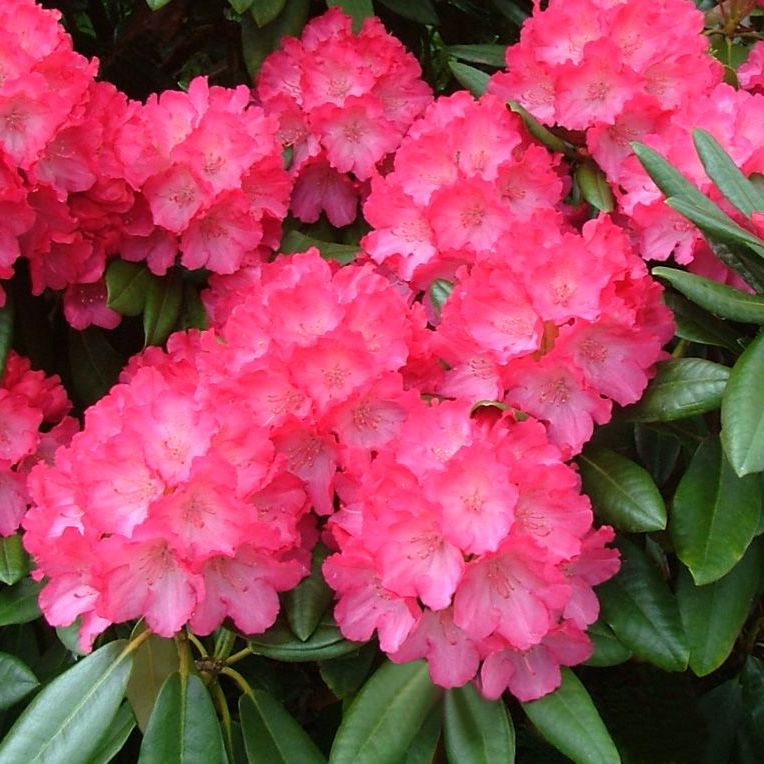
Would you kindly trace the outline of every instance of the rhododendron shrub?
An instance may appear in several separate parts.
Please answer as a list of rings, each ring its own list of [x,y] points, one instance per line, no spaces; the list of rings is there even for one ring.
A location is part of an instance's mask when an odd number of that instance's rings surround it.
[[[326,580],[340,594],[334,618],[349,639],[368,640],[376,630],[382,648],[396,663],[426,657],[433,682],[445,687],[459,687],[479,675],[483,694],[496,699],[507,688],[522,701],[538,698],[560,685],[559,666],[579,663],[591,655],[591,645],[583,630],[597,618],[598,604],[591,587],[612,576],[618,570],[618,553],[604,545],[614,537],[608,526],[593,531],[589,501],[580,494],[580,481],[574,470],[562,462],[560,451],[549,442],[544,426],[535,420],[517,421],[507,413],[494,422],[470,418],[468,404],[448,403],[412,408],[395,441],[378,450],[370,464],[346,471],[338,485],[342,508],[328,522],[340,551],[324,562]]]
[[[338,8],[333,8],[306,26],[300,39],[286,38],[282,40],[281,49],[271,54],[262,65],[256,85],[257,93],[264,108],[279,119],[279,138],[292,151],[291,171],[296,181],[291,203],[293,213],[302,221],[315,222],[323,211],[334,226],[344,226],[356,219],[358,199],[364,190],[364,182],[377,174],[377,166],[396,149],[409,126],[431,100],[431,89],[422,79],[420,65],[397,39],[388,34],[377,18],[367,18],[357,35],[351,32],[351,19]]]

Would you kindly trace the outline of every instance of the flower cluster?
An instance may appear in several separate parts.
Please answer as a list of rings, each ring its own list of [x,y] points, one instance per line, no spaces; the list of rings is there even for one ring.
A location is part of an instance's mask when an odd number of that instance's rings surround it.
[[[367,18],[357,36],[351,32],[351,20],[336,7],[306,26],[300,40],[289,38],[282,39],[282,49],[273,53],[264,61],[257,80],[257,94],[267,111],[279,116],[281,141],[293,150],[291,170],[296,177],[292,206],[293,213],[304,222],[314,222],[324,210],[333,225],[344,226],[355,220],[361,183],[376,174],[378,164],[397,148],[408,127],[432,99],[431,91],[422,79],[419,64],[397,39],[388,34],[378,18]]]
[[[7,536],[16,532],[28,506],[27,475],[34,465],[41,461],[51,462],[56,448],[67,443],[78,429],[77,421],[68,415],[71,405],[58,376],[47,377],[43,372],[32,370],[28,359],[10,352],[0,384],[0,536]]]
[[[604,546],[613,536],[610,527],[592,531],[592,515],[575,470],[562,463],[560,452],[549,443],[544,426],[534,420],[518,421],[506,413],[496,421],[471,419],[466,404],[448,402],[430,407],[423,403],[411,410],[396,440],[380,450],[371,464],[347,470],[338,488],[344,506],[329,522],[340,552],[329,557],[322,566],[327,580],[339,595],[334,618],[349,639],[368,640],[376,629],[382,649],[397,663],[425,657],[434,683],[447,687],[460,686],[479,675],[483,694],[496,698],[507,688],[521,700],[535,699],[559,686],[559,666],[577,664],[591,655],[591,644],[583,630],[597,618],[598,604],[591,587],[612,576],[619,567],[617,552]]]

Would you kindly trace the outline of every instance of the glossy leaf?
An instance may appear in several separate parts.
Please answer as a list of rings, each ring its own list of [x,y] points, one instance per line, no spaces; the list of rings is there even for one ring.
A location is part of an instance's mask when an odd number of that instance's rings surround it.
[[[92,757],[88,760],[87,764],[109,764],[122,749],[136,726],[136,721],[133,713],[128,703],[123,703],[105,733]]]
[[[14,764],[40,762],[68,764],[85,761],[95,752],[116,714],[124,696],[131,666],[131,655],[124,650],[127,642],[121,640],[110,643],[92,653],[55,679],[40,692],[17,720],[0,745],[0,764]]]
[[[620,756],[598,712],[585,688],[569,668],[561,668],[562,684],[556,691],[537,700],[522,704],[525,712],[533,724],[550,743],[577,764],[620,764]]]
[[[442,720],[442,712],[441,703],[436,703],[431,709],[407,750],[401,764],[433,764],[441,736]]]
[[[446,48],[447,54],[460,60],[500,68],[505,67],[505,61],[507,46],[503,45],[489,44],[471,44],[469,45],[451,45]]]
[[[484,93],[490,78],[488,74],[474,67],[453,60],[449,60],[448,65],[453,75],[457,82],[470,92],[473,96],[478,97]]]
[[[303,252],[312,247],[316,247],[324,259],[333,260],[344,266],[355,259],[361,250],[360,246],[335,243],[317,239],[306,235],[298,231],[290,231],[284,238],[281,244],[281,251],[285,253]]]
[[[758,589],[764,564],[764,546],[759,542],[751,545],[745,555],[730,572],[715,582],[698,587],[685,567],[681,569],[677,581],[677,598],[690,649],[689,666],[697,676],[704,676],[714,671],[727,659],[748,617],[752,603]]]
[[[591,657],[585,661],[585,665],[604,667],[618,665],[628,660],[632,655],[631,651],[620,642],[610,627],[600,619],[587,628],[587,633],[593,644],[594,649]]]
[[[717,580],[730,570],[744,554],[755,534],[761,513],[762,487],[758,476],[738,477],[731,468],[716,437],[708,439],[698,448],[680,481],[674,496],[669,530],[677,555],[691,572],[696,584],[700,586]]]
[[[170,334],[177,326],[183,298],[183,287],[179,272],[172,271],[163,279],[152,282],[147,294],[143,316],[144,342],[145,346],[154,345],[162,345]]]
[[[764,293],[764,263],[759,256],[746,247],[738,246],[708,238],[706,242],[714,255],[721,261],[740,276],[758,294]]]
[[[23,548],[19,534],[0,538],[0,582],[9,585],[13,585],[22,579],[29,570],[30,564],[29,556]]]
[[[429,677],[426,663],[420,660],[399,665],[386,661],[365,684],[345,713],[335,738],[330,757],[330,764],[399,764],[418,732],[432,707],[441,696],[442,690],[433,685]]]
[[[326,762],[325,758],[310,738],[294,718],[269,694],[262,690],[254,690],[251,695],[241,695],[239,702],[241,726],[248,764],[320,764]]]
[[[283,622],[278,622],[266,632],[249,639],[249,645],[254,653],[276,660],[288,662],[301,662],[332,659],[356,651],[361,643],[345,640],[337,627],[330,621],[322,621],[307,640],[301,640],[292,633]]]
[[[584,161],[578,164],[575,173],[575,179],[584,199],[597,210],[608,213],[613,211],[615,204],[611,188],[602,170],[592,161]]]
[[[515,101],[508,101],[509,109],[520,116],[531,135],[550,150],[574,156],[576,153],[574,148],[549,130],[527,111],[522,105]]]
[[[654,565],[638,547],[625,539],[621,539],[618,544],[622,558],[621,569],[616,577],[598,587],[597,593],[601,606],[601,617],[611,628],[620,642],[638,658],[649,662],[666,671],[684,671],[688,663],[689,651],[676,599]]]
[[[9,353],[12,347],[14,330],[15,311],[13,298],[10,292],[7,292],[5,305],[0,310],[0,377],[4,373]]]
[[[422,24],[433,25],[439,25],[439,19],[434,5],[431,0],[379,0],[380,3],[395,13],[405,18]]]
[[[284,610],[292,631],[300,640],[305,641],[313,634],[332,601],[333,593],[324,580],[321,570],[321,566],[329,551],[320,544],[313,552],[312,566],[310,575],[284,596]]]
[[[626,409],[626,415],[633,421],[669,421],[687,417],[713,410],[719,407],[731,371],[728,367],[704,359],[687,358],[667,361],[659,364],[657,375],[648,386],[640,402]]]
[[[378,653],[378,648],[376,642],[369,642],[361,647],[357,652],[331,660],[319,662],[319,670],[322,678],[329,688],[338,698],[345,699],[355,694],[367,677]]]
[[[364,19],[375,15],[371,0],[326,0],[327,7],[337,6],[341,8],[345,13],[353,19],[353,30],[356,34],[360,29]]]
[[[259,27],[262,27],[270,23],[277,18],[284,8],[286,0],[250,0],[246,0],[247,7],[249,8],[252,16]]]
[[[168,677],[161,689],[147,726],[140,751],[138,764],[167,764],[171,762],[179,764],[225,764],[227,760],[220,726],[209,693],[199,677],[193,674],[185,675],[176,672]]]
[[[35,620],[42,615],[37,603],[37,599],[43,584],[27,578],[8,588],[3,587],[0,591],[0,626],[5,626],[13,624],[23,624]]]
[[[146,301],[147,294],[152,284],[156,279],[144,264],[128,262],[117,258],[110,262],[105,273],[105,280],[107,291],[107,306],[122,315],[129,316],[138,316],[143,312]]]
[[[584,490],[590,497],[597,515],[606,522],[622,530],[633,532],[660,530],[666,527],[666,509],[661,495],[650,474],[643,468],[631,460],[611,450],[598,447],[589,447],[578,459]]]
[[[676,337],[700,344],[711,345],[725,348],[738,355],[742,349],[739,343],[741,332],[728,322],[699,307],[678,293],[672,292],[664,292],[663,298],[666,305],[672,312],[674,316]]]
[[[670,477],[676,466],[681,449],[681,443],[679,439],[648,424],[636,423],[634,427],[634,437],[637,453],[641,462],[651,474],[657,486],[663,486]]]
[[[90,327],[81,332],[70,330],[68,336],[68,351],[74,389],[82,405],[91,405],[104,396],[116,382],[123,365],[123,359],[114,349],[101,331],[94,327]]]
[[[505,762],[509,764],[515,760],[515,739],[514,728],[503,700],[488,701],[480,696],[472,684],[469,683],[462,687],[447,690],[445,695],[444,718],[444,739],[447,756],[450,764],[492,764],[496,762]]]
[[[5,653],[0,653],[0,710],[8,709],[38,687],[40,683],[33,671],[22,661],[15,656]]]
[[[725,452],[735,472],[740,476],[764,470],[764,387],[761,383],[764,375],[764,331],[760,331],[755,340],[749,345],[733,367],[721,404],[721,418],[722,426],[721,437]]]

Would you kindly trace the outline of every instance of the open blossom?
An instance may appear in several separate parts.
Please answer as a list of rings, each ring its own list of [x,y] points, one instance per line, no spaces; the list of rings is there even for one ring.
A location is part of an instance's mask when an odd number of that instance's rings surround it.
[[[386,33],[378,18],[367,18],[357,35],[351,32],[351,19],[336,7],[307,24],[300,39],[284,38],[281,49],[271,54],[262,64],[256,85],[257,93],[265,109],[280,117],[279,136],[284,145],[293,149],[291,171],[295,178],[295,190],[291,202],[293,213],[304,222],[315,222],[324,211],[334,226],[345,226],[355,219],[361,183],[376,175],[378,163],[396,150],[409,126],[431,100],[431,91],[422,79],[419,64],[397,39]]]
[[[524,702],[541,696],[560,686],[560,666],[581,662],[591,655],[591,644],[583,629],[597,618],[597,607],[588,607],[592,586],[612,576],[618,569],[618,553],[604,546],[613,536],[610,528],[591,531],[592,514],[573,468],[562,464],[560,452],[548,441],[544,426],[533,420],[517,422],[507,413],[494,422],[470,419],[468,404],[446,402],[432,406],[420,402],[410,407],[397,439],[378,450],[369,464],[347,470],[340,488],[341,510],[328,521],[339,550],[324,562],[324,577],[339,596],[334,615],[345,637],[362,641],[377,632],[381,647],[396,663],[425,657],[433,681],[445,687],[460,686],[477,677],[484,695],[496,698],[507,688]],[[586,600],[586,609],[573,606]],[[529,659],[539,670],[527,668]]]

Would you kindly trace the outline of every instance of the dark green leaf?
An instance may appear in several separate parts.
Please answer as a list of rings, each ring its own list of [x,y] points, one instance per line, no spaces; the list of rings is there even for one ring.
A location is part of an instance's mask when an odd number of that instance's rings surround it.
[[[140,751],[139,764],[224,764],[227,760],[220,726],[209,693],[197,675],[182,675],[176,672],[168,677],[161,689],[147,726]]]
[[[183,286],[180,275],[177,271],[171,271],[164,279],[153,281],[148,291],[143,316],[144,340],[145,346],[154,345],[162,345],[173,330],[177,328],[183,296]]]
[[[202,330],[208,328],[209,322],[206,310],[195,285],[187,282],[183,284],[183,300],[180,318],[180,329],[185,330],[194,328]]]
[[[577,764],[620,764],[620,756],[598,712],[585,688],[570,669],[562,668],[562,684],[556,691],[537,700],[523,704],[523,708],[533,724],[551,744]]]
[[[23,548],[20,535],[16,534],[11,536],[0,538],[0,581],[7,585],[13,585],[23,578],[29,570],[30,563],[29,557]]]
[[[665,304],[673,313],[676,326],[675,333],[677,337],[696,343],[721,347],[728,349],[737,355],[742,350],[738,342],[741,332],[737,330],[724,319],[720,319],[689,301],[679,294],[672,292],[665,292],[663,296]]]
[[[148,7],[153,11],[159,10],[168,4],[172,0],[146,0]]]
[[[634,436],[637,453],[642,464],[646,466],[658,486],[663,486],[671,475],[676,465],[681,449],[681,443],[678,438],[668,433],[661,431],[650,425],[636,423],[634,427]]]
[[[410,745],[403,759],[401,764],[433,764],[436,752],[441,735],[442,719],[441,703],[435,703]]]
[[[376,642],[368,642],[355,653],[330,660],[319,662],[319,669],[322,678],[329,688],[338,698],[345,699],[355,694],[367,677],[378,652]]]
[[[757,591],[764,563],[764,546],[760,542],[751,544],[744,556],[733,569],[719,580],[704,586],[695,585],[689,572],[684,567],[680,571],[677,584],[677,598],[690,649],[689,666],[696,675],[704,676],[714,671],[727,659],[747,619],[752,603]]]
[[[126,643],[120,640],[105,645],[77,663],[46,686],[27,707],[0,745],[0,763],[5,764],[31,764],[39,762],[68,764],[85,761],[95,752],[116,714],[123,698],[131,667],[131,655],[124,650]]]
[[[485,92],[489,78],[488,74],[476,68],[453,60],[449,60],[448,64],[451,71],[456,80],[474,96],[478,97]]]
[[[764,293],[764,264],[761,259],[748,248],[732,245],[711,239],[707,239],[706,242],[714,255],[722,262],[735,272],[757,293]]]
[[[359,246],[340,244],[321,240],[310,237],[297,231],[290,231],[284,238],[281,244],[281,251],[287,253],[304,252],[312,247],[316,247],[323,258],[336,261],[343,266],[353,261],[361,250]]]
[[[584,199],[597,210],[608,213],[614,210],[614,200],[611,188],[602,170],[592,161],[583,161],[577,167],[575,173],[575,179]]]
[[[508,19],[518,26],[522,25],[529,15],[527,11],[511,0],[492,0],[493,4],[499,12],[503,14]]]
[[[551,150],[566,154],[571,154],[575,155],[575,149],[545,127],[516,101],[508,101],[509,109],[520,116],[531,135],[545,146]]]
[[[364,19],[375,15],[371,0],[326,0],[327,7],[337,6],[341,8],[345,13],[353,19],[353,30],[356,34],[360,29]]]
[[[601,606],[601,616],[610,626],[620,642],[637,657],[652,663],[666,671],[684,671],[688,663],[689,651],[676,600],[655,566],[636,545],[622,538],[618,543],[622,557],[622,567],[616,577],[601,585],[597,591]]]
[[[505,64],[505,58],[507,46],[503,45],[487,44],[474,44],[470,45],[451,45],[446,48],[446,52],[451,56],[460,60],[481,64],[498,68],[502,68]]]
[[[748,218],[755,211],[764,210],[764,198],[759,191],[743,174],[730,157],[709,132],[701,129],[693,129],[693,140],[700,159],[708,176],[732,205]]]
[[[360,691],[345,713],[335,738],[330,757],[330,764],[399,764],[421,727],[432,707],[441,696],[442,691],[431,683],[425,661],[415,661],[399,665],[387,662],[382,665]]]
[[[124,316],[137,316],[142,313],[146,302],[147,294],[152,284],[157,279],[150,272],[144,264],[128,262],[118,258],[112,260],[106,269],[105,278],[107,290],[107,306]]]
[[[762,382],[764,371],[764,331],[760,331],[755,340],[749,345],[733,367],[721,404],[722,440],[723,446],[732,467],[739,476],[743,476],[764,470],[764,386]]]
[[[236,13],[242,14],[250,9],[254,2],[255,6],[260,5],[270,6],[273,4],[267,0],[263,0],[262,4],[260,0],[229,0],[229,3]]]
[[[319,544],[314,550],[312,562],[311,574],[296,587],[287,593],[284,598],[284,610],[292,631],[300,640],[305,641],[313,634],[330,604],[332,600],[333,593],[324,580],[321,570],[322,563],[328,554],[328,550]]]
[[[750,654],[746,659],[740,678],[742,689],[741,707],[742,711],[741,728],[738,741],[740,750],[739,761],[744,762],[759,762],[761,758],[761,753],[764,748],[764,662]]]
[[[99,329],[90,327],[81,332],[70,330],[68,336],[68,351],[74,389],[82,405],[91,405],[104,396],[116,382],[123,365],[123,360],[107,340]]]
[[[744,554],[757,529],[761,512],[762,487],[758,476],[737,477],[725,457],[718,438],[710,437],[698,448],[689,466],[680,481],[674,496],[669,530],[677,555],[690,570],[697,585],[702,586],[717,580],[730,570]]]
[[[621,530],[639,532],[664,529],[666,525],[666,508],[658,488],[647,471],[631,460],[611,450],[589,446],[578,459],[585,493],[589,495],[599,517]]]
[[[700,709],[706,722],[706,734],[704,739],[702,764],[718,764],[732,761],[732,756],[741,716],[742,706],[742,689],[738,681],[735,679],[724,682],[703,695],[699,702]]]
[[[6,626],[12,624],[22,624],[35,620],[42,615],[37,603],[37,597],[43,584],[27,578],[20,581],[11,587],[3,588],[0,592],[0,626]]]
[[[123,703],[105,733],[92,757],[88,760],[87,764],[109,764],[122,749],[136,725],[136,720],[128,703]]]
[[[668,360],[658,365],[658,373],[648,386],[640,402],[626,409],[626,416],[633,421],[669,421],[687,417],[713,410],[719,407],[731,370],[727,367],[707,360],[695,358]]]
[[[263,27],[277,18],[284,8],[286,0],[253,0],[246,0],[252,15],[259,27]]]
[[[380,0],[381,4],[385,6],[395,13],[403,17],[422,24],[433,25],[439,25],[439,20],[435,8],[431,0]]]
[[[444,734],[446,753],[451,764],[493,764],[499,762],[510,764],[515,761],[515,740],[514,729],[503,700],[488,701],[480,696],[472,684],[468,684],[462,687],[448,690],[445,697]]]
[[[293,717],[269,694],[262,690],[254,690],[251,695],[241,695],[239,702],[239,708],[242,732],[249,764],[320,764],[326,760],[311,739]]]
[[[282,622],[278,622],[266,632],[249,640],[249,645],[254,653],[276,660],[288,662],[300,662],[332,659],[355,651],[360,647],[360,643],[345,640],[333,622],[327,620],[321,623],[306,641],[300,640]]]
[[[0,378],[4,373],[7,359],[11,349],[13,341],[15,311],[13,298],[11,292],[6,292],[6,301],[4,306],[0,310]]]
[[[604,667],[618,665],[628,660],[632,655],[630,650],[620,643],[610,627],[600,619],[587,628],[587,632],[593,643],[594,651],[591,657],[586,661],[585,665]]]
[[[8,709],[38,687],[40,683],[32,670],[22,661],[15,656],[0,652],[0,709]]]
[[[59,640],[69,652],[81,656],[86,654],[80,646],[79,642],[81,623],[81,617],[79,617],[67,627],[56,627],[56,633]]]

